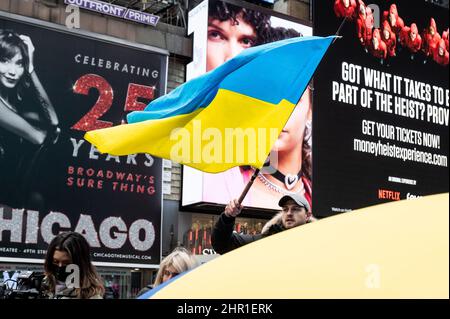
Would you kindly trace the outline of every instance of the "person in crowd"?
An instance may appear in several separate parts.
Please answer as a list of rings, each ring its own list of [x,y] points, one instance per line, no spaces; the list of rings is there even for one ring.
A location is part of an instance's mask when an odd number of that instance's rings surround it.
[[[162,260],[153,285],[148,285],[142,289],[138,294],[137,297],[142,296],[143,294],[156,287],[179,275],[180,274],[195,268],[199,265],[191,253],[183,247],[177,247],[167,256]]]
[[[439,33],[438,32],[436,23],[433,17],[430,20],[430,24],[424,31],[422,35],[422,50],[426,57],[424,61],[425,64],[427,62],[427,58],[429,57],[433,58],[435,52],[441,39],[441,37]]]
[[[390,26],[392,31],[396,34],[398,40],[400,36],[400,34],[405,25],[403,20],[399,15],[398,11],[397,6],[396,4],[391,4],[389,11],[384,11],[383,14],[382,22],[383,24],[385,20],[386,21],[388,22]]]
[[[444,39],[441,39],[438,45],[433,53],[433,58],[435,62],[441,65],[445,66],[449,64],[449,53],[447,49],[446,50],[446,45]]]
[[[25,190],[30,183],[29,178],[32,164],[32,160],[45,143],[55,143],[60,131],[58,118],[47,94],[36,73],[34,62],[34,56],[35,48],[29,36],[19,34],[13,31],[0,29],[0,181],[0,200],[8,205],[19,206],[27,197]]]
[[[445,46],[447,51],[449,51],[449,28],[447,28],[447,29],[443,31],[442,38],[444,40]]]
[[[384,41],[382,40],[381,35],[380,29],[375,29],[373,33],[372,42],[370,49],[371,54],[375,57],[380,59],[381,60],[381,64],[383,64],[387,57],[387,47]]]
[[[396,49],[397,41],[395,33],[392,30],[387,20],[383,22],[382,37],[383,41],[386,45],[387,49],[387,53],[389,57],[395,57],[396,55]]]
[[[358,16],[356,20],[357,30],[357,35],[360,43],[365,49],[368,53],[368,49],[371,45],[372,36],[374,25],[374,19],[371,7],[366,6],[362,0],[359,0],[358,7]]]
[[[336,16],[338,17],[345,18],[349,20],[353,20],[355,18],[357,11],[357,5],[355,0],[335,0],[334,7],[334,11]]]
[[[422,39],[418,31],[418,26],[414,23],[412,23],[410,27],[405,26],[403,29],[401,33],[400,39],[400,43],[405,47],[411,52],[411,59],[413,60],[416,53],[421,49],[422,45]]]
[[[98,274],[95,267],[91,261],[90,247],[87,241],[81,234],[74,232],[65,232],[59,234],[50,242],[45,259],[44,264],[45,277],[42,284],[45,288],[46,295],[50,298],[73,299],[99,299],[103,298],[104,290],[103,280]]]
[[[173,252],[163,259],[161,263],[155,279],[154,288],[180,274],[190,270],[198,266],[196,261],[193,256],[188,250],[183,247],[176,247]]]
[[[242,246],[273,234],[302,225],[314,221],[309,203],[306,198],[297,194],[292,195],[287,195],[281,198],[277,204],[281,207],[281,211],[265,224],[260,234],[253,235],[239,234],[233,231],[235,222],[235,218],[239,215],[243,207],[237,200],[231,201],[226,207],[224,211],[220,216],[213,229],[211,240],[214,249],[218,254],[223,254]]]

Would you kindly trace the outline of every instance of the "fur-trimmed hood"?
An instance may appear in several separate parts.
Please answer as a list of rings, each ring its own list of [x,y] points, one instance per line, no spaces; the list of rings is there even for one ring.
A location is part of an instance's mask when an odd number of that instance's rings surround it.
[[[284,228],[282,224],[282,212],[279,212],[270,220],[266,223],[262,229],[261,234],[264,235],[269,235],[269,231],[270,229],[275,227],[278,228],[282,228],[279,230],[284,230]]]
[[[282,224],[282,212],[279,212],[270,220],[266,223],[262,229],[261,234],[261,235],[266,236],[285,230],[285,229]],[[316,221],[316,220],[312,215],[306,223],[310,223]]]

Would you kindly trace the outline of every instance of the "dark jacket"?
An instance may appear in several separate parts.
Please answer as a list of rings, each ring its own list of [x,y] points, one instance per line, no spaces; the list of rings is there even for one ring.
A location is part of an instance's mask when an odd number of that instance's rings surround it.
[[[56,293],[55,292],[50,290],[49,278],[45,277],[42,282],[42,284],[41,288],[44,292],[45,298],[50,299],[79,299],[79,297],[75,288],[64,288]],[[103,296],[102,296],[98,294],[92,296],[88,299],[103,299]]]
[[[215,251],[220,254],[223,254],[237,248],[265,237],[285,230],[281,222],[281,213],[278,214],[266,223],[260,234],[253,235],[239,234],[233,231],[235,222],[235,218],[229,217],[222,213],[219,218],[214,227],[211,238],[212,245]]]
[[[143,288],[137,293],[136,298],[140,297],[141,296],[149,291],[153,289],[153,285],[149,284]]]

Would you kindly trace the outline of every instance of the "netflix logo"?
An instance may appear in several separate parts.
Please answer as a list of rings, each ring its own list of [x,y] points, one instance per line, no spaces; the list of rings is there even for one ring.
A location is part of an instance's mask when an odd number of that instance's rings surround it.
[[[378,191],[378,198],[381,199],[385,199],[393,201],[396,201],[400,200],[400,192],[390,190],[380,189]]]

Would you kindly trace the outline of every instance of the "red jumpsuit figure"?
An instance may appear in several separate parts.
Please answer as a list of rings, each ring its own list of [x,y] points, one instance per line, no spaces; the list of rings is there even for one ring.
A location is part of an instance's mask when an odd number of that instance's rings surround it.
[[[446,50],[449,51],[449,29],[445,30],[444,29],[442,36],[443,41],[444,39]]]
[[[385,43],[381,38],[381,34],[380,29],[375,29],[373,33],[372,41],[372,45],[370,46],[370,50],[371,54],[377,58],[384,60],[387,56],[387,47]]]
[[[335,0],[334,7],[334,11],[337,17],[344,17],[350,20],[354,20],[353,19],[356,15],[356,9],[357,5],[355,0]]]
[[[445,39],[441,39],[434,51],[433,58],[437,63],[444,66],[449,64],[449,53],[446,49]]]
[[[382,39],[384,43],[385,43],[387,47],[387,51],[389,56],[392,57],[396,56],[396,46],[397,42],[395,33],[392,30],[388,22],[389,21],[384,21],[383,25],[382,34]]]
[[[438,45],[441,38],[438,32],[435,20],[431,18],[429,27],[424,31],[424,35],[422,51],[424,52],[426,56],[430,56],[432,57]]]
[[[361,44],[367,49],[371,44],[372,35],[374,23],[374,19],[372,11],[369,7],[366,7],[363,1],[359,0],[359,12],[358,17],[356,21],[358,38]]]
[[[393,32],[399,37],[402,30],[404,26],[404,23],[403,19],[399,17],[397,8],[396,4],[392,4],[389,11],[384,11],[383,14],[383,22],[387,20]]]
[[[418,52],[421,48],[422,44],[422,40],[420,35],[419,35],[417,26],[414,22],[410,27],[404,27],[401,33],[400,40],[402,45],[406,47],[413,53],[414,53]],[[412,58],[413,60],[413,55]]]

